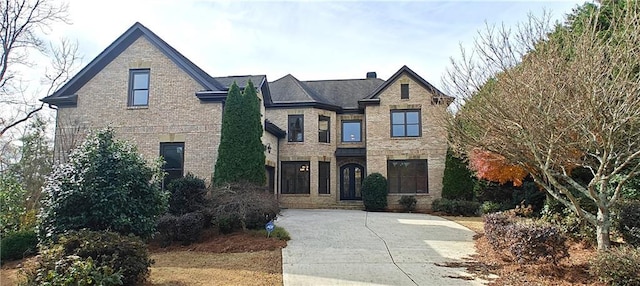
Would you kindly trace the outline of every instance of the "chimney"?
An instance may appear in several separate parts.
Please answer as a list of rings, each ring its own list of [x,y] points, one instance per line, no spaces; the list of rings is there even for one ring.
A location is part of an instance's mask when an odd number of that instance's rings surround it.
[[[366,74],[366,78],[369,79],[373,79],[377,78],[377,76],[376,72],[367,72]]]

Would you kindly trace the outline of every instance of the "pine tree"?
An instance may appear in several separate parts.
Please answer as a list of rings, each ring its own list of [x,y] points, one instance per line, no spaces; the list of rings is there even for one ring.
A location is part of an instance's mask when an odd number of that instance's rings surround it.
[[[243,94],[235,82],[230,86],[223,113],[221,138],[218,150],[218,158],[215,166],[213,180],[214,185],[220,185],[225,183],[246,182],[264,185],[266,181],[264,165],[265,161],[264,148],[261,141],[262,129],[260,110],[260,104],[253,83],[249,80]]]

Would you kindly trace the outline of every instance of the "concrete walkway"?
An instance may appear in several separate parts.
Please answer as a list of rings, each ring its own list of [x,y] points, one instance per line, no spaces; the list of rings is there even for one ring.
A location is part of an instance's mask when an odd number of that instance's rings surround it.
[[[433,263],[460,261],[474,253],[473,232],[458,224],[438,217],[422,214],[392,213],[376,213],[348,210],[298,210],[291,209],[283,211],[275,224],[285,228],[293,238],[282,251],[283,261],[283,278],[285,286],[302,285],[483,285],[482,281],[450,277],[470,276],[462,269],[437,266]]]

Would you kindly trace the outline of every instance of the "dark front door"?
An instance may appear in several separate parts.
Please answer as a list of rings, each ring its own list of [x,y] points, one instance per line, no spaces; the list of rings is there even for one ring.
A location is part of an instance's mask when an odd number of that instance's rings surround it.
[[[361,165],[357,164],[348,164],[340,167],[340,196],[341,200],[362,200],[361,189],[362,181],[364,177],[364,169]]]

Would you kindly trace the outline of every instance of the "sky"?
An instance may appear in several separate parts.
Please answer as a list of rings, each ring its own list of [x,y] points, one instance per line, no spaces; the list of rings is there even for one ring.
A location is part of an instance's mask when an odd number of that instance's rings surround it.
[[[366,2],[344,1],[290,1],[268,2],[263,1],[121,0],[100,1],[68,0],[70,24],[56,24],[48,32],[49,38],[66,38],[77,42],[84,66],[137,21],[143,24],[212,76],[247,75],[265,74],[270,82],[290,73],[301,80],[341,79],[364,78],[367,72],[376,71],[379,78],[387,79],[405,64],[437,87],[441,87],[441,79],[450,63],[450,58],[460,55],[460,45],[470,46],[478,30],[488,25],[502,25],[513,26],[527,19],[527,14],[540,15],[545,11],[550,12],[554,19],[560,19],[583,1],[501,1],[497,2],[481,1],[370,1]]]

